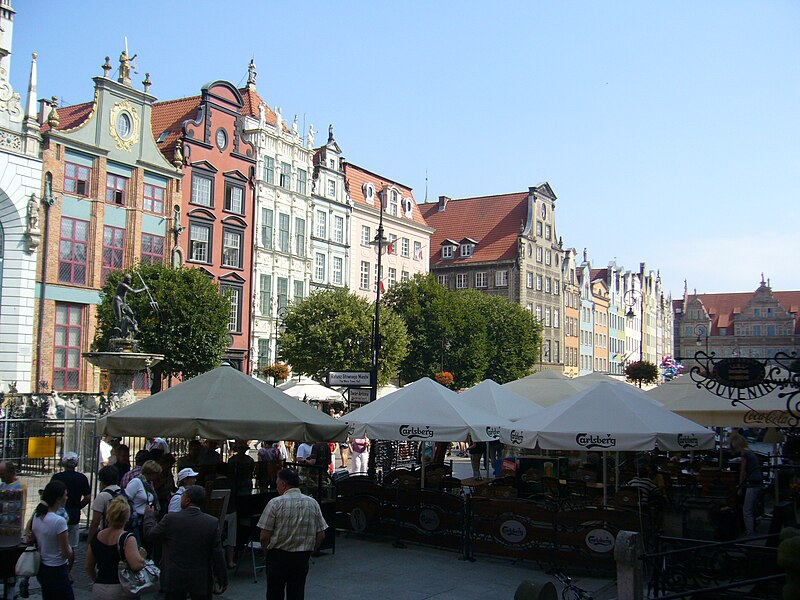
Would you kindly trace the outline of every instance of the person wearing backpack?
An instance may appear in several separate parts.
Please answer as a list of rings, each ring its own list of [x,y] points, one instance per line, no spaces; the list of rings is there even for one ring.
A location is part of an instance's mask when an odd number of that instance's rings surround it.
[[[96,495],[91,506],[92,514],[88,532],[87,543],[90,543],[100,529],[108,528],[106,514],[109,503],[115,498],[121,494],[122,490],[119,485],[119,474],[115,466],[107,466],[100,469],[98,473],[98,479],[102,487],[101,491]]]
[[[132,512],[129,524],[126,529],[131,531],[136,537],[137,541],[141,544],[142,540],[142,521],[147,507],[157,507],[157,497],[153,483],[161,472],[161,467],[155,460],[149,460],[142,465],[140,475],[130,481],[125,489],[125,494],[132,504]]]

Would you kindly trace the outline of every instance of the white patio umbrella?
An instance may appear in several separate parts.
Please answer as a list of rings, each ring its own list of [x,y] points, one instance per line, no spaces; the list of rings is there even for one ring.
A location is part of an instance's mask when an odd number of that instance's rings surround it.
[[[544,407],[549,406],[573,395],[583,389],[574,379],[569,378],[559,372],[547,370],[535,373],[514,381],[503,384],[503,388],[511,390],[531,400]]]
[[[278,386],[278,389],[289,395],[302,400],[304,399],[322,401],[338,401],[343,402],[344,400],[341,394],[335,390],[321,384],[310,378],[304,377],[299,378],[301,379],[288,381]]]
[[[367,436],[375,439],[432,442],[443,442],[464,441],[469,434],[474,442],[498,440],[501,425],[511,426],[511,422],[489,412],[459,401],[458,394],[428,378],[423,378],[341,417],[350,427],[351,435],[356,438]],[[422,482],[424,486],[424,471]]]
[[[540,405],[509,388],[503,386],[490,379],[488,379],[457,395],[458,400],[471,406],[490,412],[510,421],[514,421],[532,414],[543,409]]]
[[[604,382],[599,383],[539,412],[501,428],[501,440],[511,446],[534,448],[538,444],[542,449],[565,450],[622,451],[648,451],[657,447],[663,450],[681,451],[714,448],[714,432],[667,410],[643,392],[632,386]],[[604,486],[604,503],[607,497]]]

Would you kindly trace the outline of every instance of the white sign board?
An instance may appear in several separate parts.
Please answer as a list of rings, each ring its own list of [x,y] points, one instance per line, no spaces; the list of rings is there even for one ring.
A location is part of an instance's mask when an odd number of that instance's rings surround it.
[[[328,387],[339,386],[371,386],[371,372],[345,371],[333,372],[328,372]]]
[[[348,401],[351,402],[365,404],[371,401],[372,388],[350,388],[348,394]]]

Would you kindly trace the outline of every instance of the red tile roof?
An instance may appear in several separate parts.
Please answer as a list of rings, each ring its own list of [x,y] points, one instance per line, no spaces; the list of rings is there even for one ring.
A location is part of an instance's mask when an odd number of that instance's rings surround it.
[[[85,122],[92,113],[96,104],[92,101],[78,104],[70,106],[58,107],[57,112],[59,116],[59,124],[56,130],[61,131],[73,129]],[[49,131],[51,129],[50,125],[46,122],[39,128],[42,133]],[[45,119],[49,114],[48,110]]]
[[[431,237],[431,265],[450,264],[454,265],[515,259],[518,251],[517,244],[518,235],[527,218],[528,191],[517,193],[470,198],[448,200],[445,209],[440,212],[438,201],[419,205],[423,216],[430,226],[436,228]],[[441,260],[440,243],[446,239],[460,240],[469,236],[478,242],[471,257],[462,258],[457,251],[453,259]]]
[[[369,204],[365,199],[363,187],[366,182],[372,182],[377,193],[387,186],[392,186],[398,189],[401,202],[403,198],[410,198],[412,202],[412,221],[424,226],[428,225],[421,212],[421,205],[418,205],[414,199],[412,189],[409,187],[371,172],[361,167],[345,162],[345,177],[348,187],[349,196],[354,203],[363,206],[377,207],[377,204]],[[404,209],[401,205],[400,214],[402,218],[406,218]]]
[[[743,312],[754,296],[756,292],[740,292],[738,293],[698,294],[697,296],[711,317],[712,321],[712,335],[719,335],[719,327],[731,327],[735,316]],[[798,307],[800,307],[800,291],[773,291],[772,294],[782,307],[795,316],[795,334],[800,334],[800,319],[798,313]],[[689,295],[690,302],[694,295]]]

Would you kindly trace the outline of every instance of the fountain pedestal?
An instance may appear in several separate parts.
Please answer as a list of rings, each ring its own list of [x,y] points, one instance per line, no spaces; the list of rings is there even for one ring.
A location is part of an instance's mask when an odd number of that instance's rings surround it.
[[[109,352],[90,352],[81,354],[88,362],[100,368],[108,371],[110,386],[108,397],[113,411],[133,403],[137,399],[133,390],[133,381],[136,373],[153,366],[164,359],[164,355],[137,352],[135,340],[112,340],[112,347],[118,350]]]

